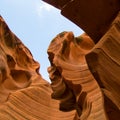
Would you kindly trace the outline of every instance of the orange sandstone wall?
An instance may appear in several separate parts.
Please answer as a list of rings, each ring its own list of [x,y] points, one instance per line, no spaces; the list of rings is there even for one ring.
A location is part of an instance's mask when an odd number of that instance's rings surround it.
[[[87,7],[88,2],[84,0],[72,0],[74,1],[66,0],[58,0],[57,2],[54,0],[43,0],[45,1],[60,9],[61,9],[63,15],[71,20],[87,32],[77,37],[76,38],[72,32],[63,32],[57,35],[51,42],[49,46],[47,51],[49,56],[50,66],[48,69],[51,81],[51,84],[44,80],[41,76],[39,72],[39,64],[33,59],[32,55],[28,49],[10,30],[6,24],[2,17],[0,17],[0,119],[3,120],[27,120],[25,119],[32,120],[81,120],[118,120],[120,117],[120,61],[119,52],[120,54],[120,13],[118,13],[120,8],[120,4],[119,0],[113,0],[109,1],[97,0],[99,1],[92,0]],[[106,7],[108,8],[106,11]]]
[[[36,62],[33,58],[30,52],[26,47],[10,30],[1,16],[0,17],[0,120],[62,120],[73,120],[75,116],[75,110],[68,112],[64,112],[60,111],[59,106],[59,101],[51,98],[52,91],[51,87],[49,83],[43,79],[39,73],[39,63]]]

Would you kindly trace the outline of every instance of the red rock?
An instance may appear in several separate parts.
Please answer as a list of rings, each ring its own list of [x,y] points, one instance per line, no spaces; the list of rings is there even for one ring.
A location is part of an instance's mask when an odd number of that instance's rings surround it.
[[[0,120],[24,120],[28,119],[31,120],[49,120],[47,119],[54,120],[73,120],[75,116],[75,110],[68,112],[63,112],[59,110],[59,101],[51,98],[52,90],[50,84],[42,78],[38,71],[40,66],[39,65],[33,58],[31,53],[30,52],[26,47],[10,30],[1,16],[0,18]]]
[[[104,108],[104,98],[101,90],[98,84],[92,75],[89,70],[85,59],[85,55],[90,52],[90,51],[94,46],[94,44],[90,37],[85,34],[82,35],[76,38],[74,36],[72,32],[63,32],[56,36],[51,43],[48,49],[49,58],[51,63],[51,67],[49,67],[48,71],[50,75],[50,78],[52,82],[51,86],[53,90],[53,95],[52,93],[53,98],[60,100],[60,109],[64,111],[68,111],[74,109],[76,109],[78,114],[76,114],[76,120],[80,119],[81,120],[107,120],[107,115]]]
[[[70,20],[81,28],[93,39],[96,44],[100,39],[107,31],[108,30],[111,23],[113,21],[120,9],[120,1],[118,0],[66,0],[64,3],[64,0],[57,0],[57,3],[56,0],[42,0],[44,1],[60,9],[61,9],[61,14]],[[58,7],[61,6],[60,8]]]
[[[105,105],[108,112],[109,118],[111,120],[118,120],[118,119],[120,116],[120,12],[111,25],[110,29],[107,32],[100,40],[95,46],[92,50],[86,57],[87,62],[91,71],[99,84],[103,92],[106,97],[106,103]]]
[[[32,56],[29,50],[23,44],[9,29],[4,20],[0,16],[0,92],[0,104],[4,103],[7,99],[9,94],[18,90],[24,88],[28,87],[31,83],[33,79],[32,77],[33,75],[37,76],[39,73],[38,74],[39,64],[35,61],[34,61]]]
[[[51,81],[51,85],[47,81],[43,79],[39,72],[40,65],[33,59],[32,55],[28,49],[10,30],[1,16],[0,19],[0,120],[27,120],[25,119],[34,120],[79,120],[118,120],[120,116],[120,59],[119,55],[120,51],[120,12],[116,18],[116,15],[120,8],[120,4],[119,0],[103,1],[104,0],[93,1],[67,0],[60,0],[56,2],[55,0],[43,0],[49,3],[62,10],[62,14],[64,15],[84,29],[90,36],[90,37],[85,33],[76,38],[72,32],[63,32],[59,34],[52,40],[48,49],[48,53],[51,66],[48,69]],[[85,7],[88,3],[88,1],[90,6]]]

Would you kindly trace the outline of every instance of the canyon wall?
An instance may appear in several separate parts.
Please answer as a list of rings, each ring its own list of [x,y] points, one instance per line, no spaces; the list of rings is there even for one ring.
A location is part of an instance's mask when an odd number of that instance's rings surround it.
[[[52,120],[59,120],[63,119],[67,120],[74,119],[75,114],[75,110],[67,112],[60,111],[59,106],[59,101],[51,98],[52,90],[50,85],[47,81],[43,79],[39,72],[39,67],[40,67],[39,63],[34,60],[31,53],[30,52],[26,46],[13,34],[8,27],[2,17],[0,17],[0,120]]]
[[[99,104],[99,102],[97,102],[99,107],[98,106],[98,112],[96,109],[93,113],[92,111],[92,106],[93,108],[95,98],[91,95],[90,98],[93,98],[91,108],[87,108],[89,116],[85,111],[84,108],[80,106],[82,110],[81,114],[79,113],[80,109],[78,112],[79,116],[80,116],[80,120],[85,119],[91,120],[104,119],[117,120],[120,116],[120,94],[119,96],[120,88],[120,53],[120,18],[120,12],[119,14],[120,6],[120,1],[118,0],[105,0],[107,1],[101,0],[96,1],[94,0],[89,1],[85,0],[57,0],[59,1],[53,0],[42,0],[61,10],[61,14],[70,20],[84,30],[90,37],[94,41],[95,45],[91,49],[90,48],[88,53],[84,53],[80,50],[75,50],[79,47],[71,47],[72,43],[67,41],[73,41],[71,39],[67,40],[67,38],[63,40],[63,45],[64,47],[64,43],[69,46],[63,48],[66,48],[66,51],[63,55],[61,51],[58,56],[63,56],[58,59],[61,59],[67,63],[66,66],[68,65],[68,67],[63,67],[63,64],[59,62],[55,62],[58,57],[55,60],[52,65],[57,65],[61,72],[63,78],[62,82],[63,81],[72,89],[77,101],[78,97],[75,93],[75,88],[74,88],[76,84],[79,84],[79,89],[82,88],[80,94],[78,95],[82,94],[82,90],[85,92],[86,91],[86,97],[84,96],[89,101],[89,91],[86,90],[88,89],[91,87],[90,93],[92,90],[98,94],[101,90],[103,100],[103,104]],[[92,81],[96,81],[98,86],[99,86],[100,90],[99,92],[94,89],[92,89],[92,84],[94,87],[94,85],[91,81],[91,85],[88,85],[86,89],[85,87],[85,91],[84,90],[80,73],[74,69],[75,65],[80,66],[77,64],[83,64],[81,63],[83,62],[79,61],[82,55],[85,57],[86,63],[88,66],[88,72],[90,69],[90,73],[94,76],[94,80]],[[57,88],[56,89],[54,84],[59,84],[59,87],[61,83],[57,83],[53,82],[53,91],[55,91],[55,93],[61,89]],[[79,42],[80,47],[85,47],[83,46],[91,45],[90,44]],[[98,118],[103,115],[107,116],[103,118]],[[54,56],[56,56],[57,52],[53,52]],[[86,118],[81,117],[84,116],[84,111],[86,115]],[[78,72],[79,76],[75,77]],[[103,110],[102,107],[99,109],[102,105],[104,106]],[[87,80],[86,85],[89,83]],[[103,111],[105,111],[101,114],[102,109]],[[85,99],[82,101],[86,102]],[[69,65],[72,63],[74,65]],[[84,76],[87,78],[87,75]],[[94,115],[91,115],[92,112]],[[62,60],[58,60],[56,61],[60,61]],[[97,96],[96,99],[98,100]],[[58,49],[57,46],[56,49]],[[62,52],[62,47],[61,50]],[[77,56],[80,55],[79,57]],[[85,70],[84,73],[85,75]]]
[[[32,55],[28,48],[14,35],[9,28],[2,17],[0,15],[0,119],[3,120],[61,120],[118,120],[120,117],[120,49],[120,15],[119,11],[120,7],[120,2],[117,0],[106,1],[100,0],[96,1],[92,0],[87,8],[85,6],[89,3],[85,0],[71,0],[58,0],[57,2],[54,0],[43,0],[45,1],[60,9],[61,9],[61,13],[80,27],[87,32],[77,37],[71,32],[65,31],[58,34],[51,42],[47,49],[48,56],[50,63],[50,67],[48,67],[49,76],[51,80],[51,84],[44,79],[39,72],[40,67],[39,63],[34,60]],[[101,14],[104,10],[105,14]],[[106,11],[105,7],[109,8]],[[96,15],[97,12],[100,15]]]
[[[91,1],[87,0],[42,0],[57,8],[61,10],[61,14],[70,20],[77,25],[82,29],[92,38],[95,43],[97,43],[100,39],[107,31],[108,30],[111,23],[118,13],[118,12],[120,9],[120,1],[118,0],[89,0]]]

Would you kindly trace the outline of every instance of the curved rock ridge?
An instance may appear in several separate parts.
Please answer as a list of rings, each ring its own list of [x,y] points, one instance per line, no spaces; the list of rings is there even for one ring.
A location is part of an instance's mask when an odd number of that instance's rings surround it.
[[[94,44],[93,40],[85,33],[77,37],[74,36],[72,32],[63,32],[57,35],[51,42],[48,48],[48,52],[50,64],[51,64],[48,70],[51,81],[51,85],[47,81],[43,79],[39,72],[39,63],[34,60],[32,54],[28,49],[10,30],[1,16],[0,17],[0,120],[62,120],[118,120],[120,117],[120,61],[119,52],[120,54],[120,12],[112,23],[107,33],[101,38],[97,44]],[[61,2],[61,6],[66,4],[67,0],[60,0],[65,3],[63,5]],[[55,0],[51,0],[52,2]]]
[[[51,98],[52,91],[51,87],[49,83],[43,79],[39,73],[39,69],[40,65],[33,59],[32,55],[28,49],[26,47],[10,30],[6,24],[2,17],[0,17],[0,120],[62,120],[73,120],[75,116],[75,110],[73,110],[69,112],[64,112],[59,110],[59,101]]]
[[[39,75],[38,71],[39,69],[39,64],[35,61],[34,60],[31,54],[31,53],[26,47],[10,30],[1,16],[0,17],[0,104],[4,103],[6,101],[9,94],[18,90],[24,88],[28,87],[32,82],[34,78],[35,75],[35,77]]]
[[[53,90],[52,96],[55,100],[56,99],[60,100],[60,109],[63,111],[68,111],[74,109],[76,109],[76,116],[75,120],[79,120],[77,119],[84,120],[108,120],[108,119],[105,108],[104,107],[104,97],[99,85],[92,75],[88,68],[85,58],[85,55],[89,53],[94,46],[94,42],[91,39],[87,34],[82,34],[82,35],[78,37],[74,37],[73,33],[71,32],[62,32],[53,39],[48,49],[49,58],[51,65],[48,69],[48,71],[50,75],[51,83],[52,81],[51,86]]]
[[[61,10],[61,14],[70,20],[81,28],[93,39],[96,44],[100,39],[107,31],[109,28],[111,23],[114,19],[120,10],[120,0],[85,0],[42,0]]]
[[[0,107],[0,119],[3,120],[62,120],[73,120],[75,115],[75,111],[65,112],[60,111],[59,108],[59,101],[52,99],[51,100],[51,95],[52,91],[50,86],[49,83],[38,83],[36,84],[31,86],[24,89],[22,89],[10,95],[8,100],[4,105]],[[38,78],[39,80],[41,79],[39,78]]]
[[[119,13],[111,25],[110,29],[108,31],[95,46],[92,50],[86,57],[86,58],[89,68],[101,87],[103,92],[106,97],[105,102],[106,102],[105,106],[107,110],[108,115],[110,120],[118,120],[119,117],[120,119],[120,11]]]
[[[50,4],[59,9],[61,9],[67,4],[71,1],[73,0],[42,0]]]

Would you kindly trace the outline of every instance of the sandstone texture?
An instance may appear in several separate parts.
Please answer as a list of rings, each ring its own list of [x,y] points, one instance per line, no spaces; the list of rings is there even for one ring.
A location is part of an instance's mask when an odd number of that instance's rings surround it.
[[[73,120],[75,115],[75,110],[68,112],[66,112],[60,111],[59,106],[59,101],[51,98],[52,91],[51,87],[49,83],[43,79],[39,73],[39,69],[40,65],[34,60],[30,52],[26,47],[10,30],[6,24],[2,17],[0,17],[0,120],[59,120],[63,119],[64,120]]]
[[[92,40],[85,34],[75,38],[72,32],[64,32],[60,34],[51,42],[51,43],[48,49],[49,58],[51,62],[51,67],[49,67],[48,71],[50,74],[50,78],[52,82],[51,86],[53,90],[53,92],[52,97],[56,99],[60,100],[60,109],[64,111],[73,110],[71,109],[76,109],[78,114],[76,114],[76,119],[85,120],[93,120],[93,119],[97,120],[101,119],[106,120],[106,115],[104,107],[104,100],[102,92],[99,86],[89,70],[85,59],[85,55],[94,47],[94,44]]]
[[[105,96],[105,106],[109,116],[111,120],[117,120],[120,116],[120,14],[119,12],[116,18],[112,23],[110,28],[107,32],[95,46],[92,50],[86,57],[87,62],[89,67],[95,78],[99,84]]]
[[[96,44],[100,39],[107,31],[109,28],[109,26],[113,20],[116,16],[118,12],[120,9],[120,1],[118,0],[42,0],[52,5],[61,10],[61,14],[70,20],[81,28],[93,39]]]
[[[120,4],[119,0],[109,0],[104,1],[102,0],[94,1],[96,0],[91,0],[91,2],[86,0],[43,0],[50,4],[60,9],[61,9],[63,15],[71,20],[87,32],[77,37],[76,38],[72,32],[65,31],[59,34],[53,39],[48,47],[47,51],[50,64],[48,71],[51,83],[49,83],[43,78],[39,72],[40,64],[34,60],[30,51],[11,31],[1,16],[0,17],[0,120],[119,120],[120,116],[120,13],[118,12],[120,8]],[[89,6],[85,7],[88,3],[89,2]],[[106,7],[108,8],[106,11]]]

